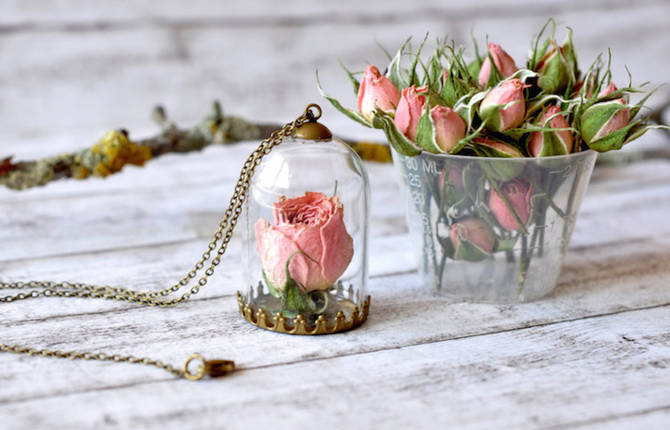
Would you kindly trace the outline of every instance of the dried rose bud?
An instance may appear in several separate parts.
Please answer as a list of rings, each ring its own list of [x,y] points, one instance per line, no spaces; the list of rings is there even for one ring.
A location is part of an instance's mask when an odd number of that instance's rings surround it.
[[[435,142],[443,151],[448,152],[452,149],[457,146],[458,142],[465,137],[466,125],[462,118],[458,114],[448,107],[437,105],[430,110],[431,118],[433,122]]]
[[[502,162],[497,158],[523,158],[524,154],[518,149],[510,143],[504,142],[485,136],[479,136],[472,141],[486,159],[482,159],[481,166],[489,177],[501,181],[508,181],[518,176],[523,169],[524,164],[515,162]]]
[[[487,127],[494,131],[505,131],[514,128],[523,122],[525,115],[525,102],[523,90],[530,85],[526,85],[519,79],[512,79],[507,81],[504,81],[490,91],[485,97],[481,103],[479,109],[479,115],[487,123]]]
[[[610,82],[608,86],[600,91],[598,94],[598,98],[602,98],[607,96],[617,91],[618,91],[618,89],[616,85],[612,82]]]
[[[306,192],[303,196],[292,198],[283,197],[273,205],[274,224],[271,224],[261,217],[255,224],[255,233],[257,249],[262,265],[264,276],[270,287],[279,292],[283,291],[288,281],[288,277],[294,280],[303,292],[329,289],[348,267],[353,255],[353,241],[347,230],[343,220],[343,206],[337,196],[330,197],[318,192]]]
[[[520,158],[525,156],[517,148],[512,145],[505,142],[499,141],[489,137],[483,136],[477,136],[473,142],[486,148],[487,156],[491,157],[512,158]]]
[[[585,110],[580,117],[582,137],[588,146],[599,151],[606,151],[612,149],[618,149],[625,143],[626,139],[625,133],[608,137],[613,133],[628,126],[629,122],[629,113],[630,109],[623,98],[618,99],[596,103]]]
[[[528,143],[528,151],[532,157],[570,154],[573,147],[574,137],[571,130],[562,130],[560,131],[533,132]],[[561,113],[560,107],[552,105],[545,111],[540,120],[541,127],[558,129],[563,128],[570,128],[570,124]]]
[[[450,237],[455,251],[454,258],[470,261],[479,261],[488,257],[493,250],[495,242],[495,236],[490,226],[482,220],[474,217],[469,217],[456,223],[451,226]]]
[[[523,225],[528,222],[531,212],[531,199],[533,192],[533,186],[523,179],[515,179],[500,185],[500,189],[503,194]],[[514,231],[520,228],[519,224],[515,217],[502,197],[492,188],[489,197],[489,208],[502,227],[509,231]]]
[[[518,69],[513,59],[502,49],[500,45],[492,43],[488,43],[488,48],[491,58],[504,79],[514,74]],[[491,73],[491,62],[488,55],[483,62],[479,73],[478,80],[480,88],[487,88]]]
[[[413,85],[402,91],[399,103],[395,115],[394,122],[399,131],[405,135],[409,139],[415,142],[416,138],[418,123],[422,115],[424,105],[426,101],[426,95],[418,95],[428,90],[426,86],[417,88]]]
[[[381,75],[376,66],[367,66],[358,91],[358,108],[360,112],[368,121],[372,122],[375,109],[378,108],[388,113],[393,113],[397,107],[400,97],[400,92],[389,79]]]
[[[564,53],[564,48],[556,45],[555,41],[552,41],[553,48],[549,50],[537,65],[536,70],[539,74],[538,86],[547,93],[552,94],[559,94],[566,89],[571,82],[574,84],[576,70],[573,69],[573,66]]]

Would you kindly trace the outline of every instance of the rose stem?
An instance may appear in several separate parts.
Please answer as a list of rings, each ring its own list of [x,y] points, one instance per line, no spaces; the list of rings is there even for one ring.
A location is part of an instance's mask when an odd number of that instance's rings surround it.
[[[520,266],[519,279],[519,285],[516,293],[521,293],[523,286],[525,282],[528,268],[529,267],[530,259],[528,255],[528,249],[527,236],[522,234],[522,246]]]

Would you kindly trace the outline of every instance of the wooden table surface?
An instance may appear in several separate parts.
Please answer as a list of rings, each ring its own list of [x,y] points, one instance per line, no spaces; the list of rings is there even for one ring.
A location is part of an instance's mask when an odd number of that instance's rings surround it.
[[[295,337],[258,330],[239,316],[234,292],[241,287],[239,243],[236,239],[211,283],[189,303],[168,310],[120,303],[79,299],[43,299],[1,306],[2,341],[65,350],[78,349],[147,355],[178,365],[191,352],[236,360],[242,370],[224,379],[195,383],[176,379],[159,370],[139,366],[0,355],[0,415],[4,428],[36,428],[57,423],[59,427],[192,428],[257,428],[264,424],[282,428],[320,424],[367,428],[384,423],[388,427],[410,426],[418,420],[467,428],[664,428],[670,420],[670,227],[670,160],[654,160],[613,168],[599,168],[585,198],[559,283],[553,295],[537,302],[515,305],[452,303],[422,287],[409,247],[401,194],[391,165],[367,165],[372,179],[372,229],[369,290],[373,297],[370,319],[357,331],[322,337]],[[0,266],[3,279],[63,279],[127,285],[148,290],[171,285],[199,256],[225,207],[234,173],[254,144],[241,144],[229,147],[212,147],[199,154],[166,157],[142,169],[132,168],[106,181],[68,182],[25,193],[0,192]],[[197,171],[198,177],[186,182],[184,176]]]
[[[373,301],[368,321],[356,331],[323,337],[294,337],[262,331],[248,324],[238,313],[235,293],[242,286],[239,238],[235,239],[213,279],[192,301],[171,309],[155,309],[132,304],[80,299],[41,299],[0,305],[0,342],[56,349],[101,351],[154,357],[179,366],[191,352],[235,360],[241,370],[223,379],[191,383],[150,367],[0,354],[0,429],[79,428],[181,429],[188,428],[362,428],[557,429],[573,428],[670,429],[670,159],[657,159],[597,168],[582,206],[557,288],[544,300],[516,305],[453,303],[422,287],[408,241],[402,196],[391,165],[367,164],[373,189],[369,289]],[[490,11],[484,0],[461,11],[451,6],[438,14],[430,2],[396,3],[376,19],[381,2],[347,2],[348,12],[314,10],[298,1],[251,12],[236,8],[222,12],[207,1],[195,1],[189,10],[170,0],[158,11],[133,0],[134,10],[147,12],[137,19],[111,2],[97,11],[85,2],[66,1],[70,14],[24,2],[11,3],[0,20],[1,79],[5,84],[0,111],[3,122],[1,152],[27,158],[80,148],[120,122],[139,134],[151,129],[145,114],[154,102],[165,101],[181,122],[199,117],[212,97],[226,94],[231,112],[276,121],[290,120],[308,102],[316,99],[312,71],[319,66],[334,92],[353,103],[335,58],[354,65],[374,57],[373,32],[389,46],[426,29],[454,28],[458,37],[467,39],[469,16],[482,15],[478,26],[523,54],[532,33],[551,12],[575,27],[586,52],[613,45],[640,79],[667,80],[668,56],[650,57],[668,45],[667,2],[648,1],[639,9],[628,2],[598,0],[573,11],[545,10],[540,2],[508,1]],[[0,280],[63,280],[122,285],[145,290],[164,288],[179,279],[200,256],[224,211],[239,167],[256,143],[250,142],[184,155],[168,155],[141,168],[130,167],[108,180],[64,181],[21,193],[0,189]],[[328,108],[324,121],[346,136],[363,136],[362,130]],[[524,11],[512,33],[498,15],[513,5],[523,3]],[[648,133],[639,146],[669,144],[663,133]],[[604,21],[616,26],[618,36],[610,42]],[[259,53],[253,68],[241,66],[251,52]],[[311,42],[326,39],[332,52]],[[244,98],[253,89],[264,97]],[[265,81],[268,70],[280,70]]]

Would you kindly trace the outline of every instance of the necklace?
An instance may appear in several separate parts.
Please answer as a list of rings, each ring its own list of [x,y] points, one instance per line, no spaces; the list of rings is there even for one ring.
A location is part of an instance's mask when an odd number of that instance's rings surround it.
[[[31,290],[26,293],[22,292],[15,295],[0,296],[0,304],[42,297],[60,297],[93,298],[130,302],[159,307],[167,307],[176,306],[187,301],[205,286],[219,264],[227,249],[248,194],[251,178],[264,156],[270,153],[272,149],[294,134],[297,128],[304,124],[318,120],[321,115],[321,107],[311,103],[299,117],[275,131],[250,154],[243,166],[228,206],[211,241],[202,255],[191,270],[176,283],[168,288],[146,292],[113,286],[101,286],[82,283],[45,281],[11,282],[0,282],[0,289],[8,289]],[[234,362],[229,360],[206,360],[199,353],[191,354],[181,368],[151,358],[128,355],[108,354],[103,352],[65,351],[33,348],[21,345],[0,343],[0,352],[77,360],[92,360],[131,363],[157,367],[178,376],[191,380],[199,380],[205,376],[216,377],[224,376],[235,369]],[[180,296],[174,297],[180,290],[188,288],[200,273],[198,281]],[[196,365],[196,369],[192,370],[190,365]]]

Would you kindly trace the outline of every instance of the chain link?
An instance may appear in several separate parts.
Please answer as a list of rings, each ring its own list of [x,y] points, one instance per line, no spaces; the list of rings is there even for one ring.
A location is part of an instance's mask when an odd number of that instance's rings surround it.
[[[14,282],[0,282],[0,289],[32,289],[26,293],[22,292],[15,295],[0,296],[0,304],[41,297],[62,297],[97,298],[137,303],[150,306],[165,307],[175,306],[188,300],[205,286],[219,264],[228,247],[244,203],[247,197],[251,179],[262,158],[285,139],[291,136],[300,125],[318,119],[322,112],[318,105],[310,104],[298,118],[275,131],[256,148],[245,161],[226,210],[213,237],[204,253],[191,270],[175,284],[168,288],[146,292],[111,286],[100,286],[82,283],[42,281]],[[163,369],[181,377],[189,376],[187,366],[182,369],[174,367],[161,361],[129,355],[123,356],[114,354],[38,349],[15,345],[0,343],[0,352],[60,358],[120,362],[148,365]],[[173,298],[168,298],[187,286],[195,279],[208,261],[209,266],[194,286],[180,296]],[[215,249],[217,254],[212,258],[212,253]],[[311,109],[317,110],[315,115]]]

